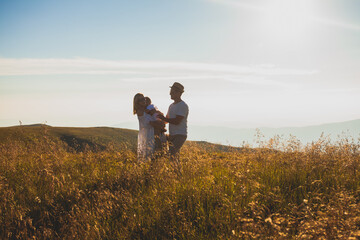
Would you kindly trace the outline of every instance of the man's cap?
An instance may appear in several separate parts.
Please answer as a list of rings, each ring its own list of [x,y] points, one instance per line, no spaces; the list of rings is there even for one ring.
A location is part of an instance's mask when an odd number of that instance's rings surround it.
[[[151,104],[149,105],[148,105],[146,109],[149,110],[154,110],[155,109],[156,111],[156,107],[152,104]]]
[[[184,92],[184,86],[181,84],[177,82],[173,82],[175,83],[169,88],[174,88],[179,91],[182,92]]]

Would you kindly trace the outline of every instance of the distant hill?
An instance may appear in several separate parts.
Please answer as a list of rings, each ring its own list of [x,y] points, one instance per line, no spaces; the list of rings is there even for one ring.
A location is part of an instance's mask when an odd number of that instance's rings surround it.
[[[243,129],[232,128],[213,126],[189,126],[189,138],[203,140],[215,143],[237,146],[241,146],[245,142],[252,144],[257,140],[257,132],[258,130],[263,140],[267,140],[277,135],[281,136],[284,139],[288,139],[290,135],[294,136],[304,144],[316,141],[320,138],[322,134],[326,137],[330,138],[332,141],[336,141],[339,136],[346,136],[356,138],[360,137],[360,120],[355,120],[351,121],[326,124],[314,126],[300,127],[273,128]]]
[[[42,139],[45,137],[57,141],[59,141],[77,152],[87,149],[98,151],[105,150],[111,146],[116,148],[120,148],[125,146],[135,151],[137,147],[137,137],[138,131],[134,130],[118,128],[104,127],[78,128],[80,127],[54,127],[42,124],[35,124],[31,125],[27,125],[10,127],[0,127],[0,143],[7,143],[13,141],[18,141],[28,143],[35,143],[38,139]],[[241,150],[233,147],[210,143],[203,141],[187,141],[187,144],[195,145],[204,150],[211,151],[234,151]]]

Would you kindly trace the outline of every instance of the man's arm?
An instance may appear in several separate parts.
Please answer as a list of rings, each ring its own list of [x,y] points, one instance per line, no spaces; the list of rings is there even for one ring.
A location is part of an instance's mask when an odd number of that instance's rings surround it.
[[[180,123],[184,118],[184,116],[178,115],[177,114],[175,118],[169,118],[162,116],[164,115],[159,115],[158,117],[162,120],[168,123],[176,125],[180,124]]]

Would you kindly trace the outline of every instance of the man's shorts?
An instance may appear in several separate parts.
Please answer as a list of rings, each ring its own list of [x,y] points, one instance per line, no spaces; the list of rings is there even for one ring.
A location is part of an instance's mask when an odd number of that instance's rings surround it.
[[[169,138],[169,149],[170,155],[174,155],[178,153],[185,142],[187,138],[187,136],[185,135],[181,135],[177,134],[179,135],[170,135]]]

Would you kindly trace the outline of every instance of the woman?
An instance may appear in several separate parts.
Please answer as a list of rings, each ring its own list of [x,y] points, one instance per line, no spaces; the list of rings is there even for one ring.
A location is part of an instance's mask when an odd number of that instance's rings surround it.
[[[143,162],[151,160],[155,147],[154,132],[154,128],[151,124],[149,116],[145,113],[146,105],[145,97],[142,93],[138,93],[134,96],[133,105],[133,115],[137,114],[139,122],[138,145],[137,152],[138,156],[138,160]]]

